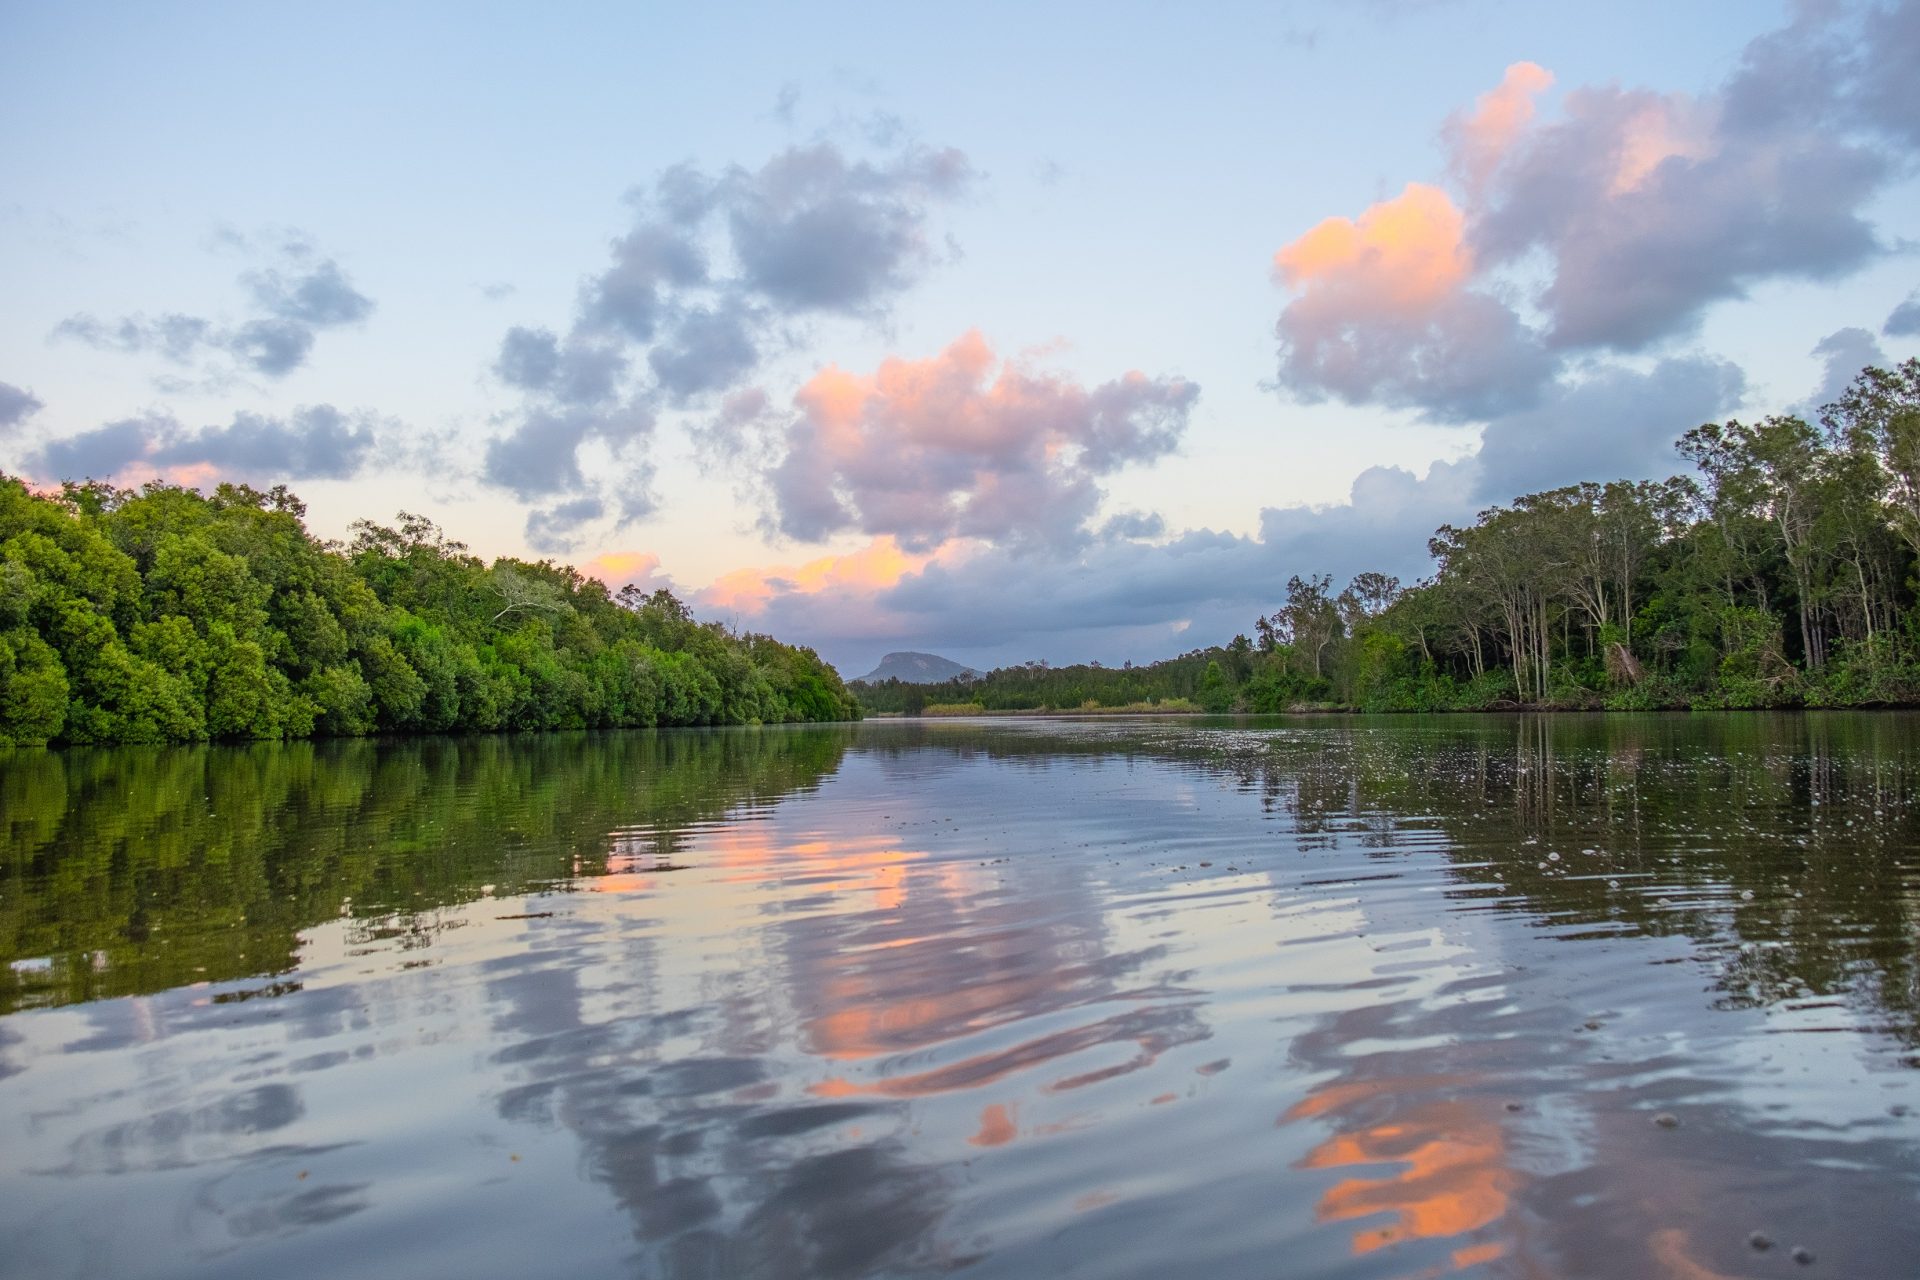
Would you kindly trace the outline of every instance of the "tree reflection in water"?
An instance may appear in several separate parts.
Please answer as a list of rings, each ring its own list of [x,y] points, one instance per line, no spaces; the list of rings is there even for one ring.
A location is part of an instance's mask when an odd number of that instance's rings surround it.
[[[94,1256],[102,1273],[314,1275],[325,1264],[520,1275],[560,1249],[589,1268],[668,1276],[967,1274],[1731,1275],[1752,1271],[1747,1232],[1813,1241],[1837,1274],[1885,1274],[1913,1249],[1915,1053],[1920,1047],[1920,721],[1911,716],[1752,716],[966,724],[15,754],[0,760],[0,1148],[0,1225],[24,1265],[54,1275]],[[78,1224],[106,1204],[155,1248],[102,1245]]]

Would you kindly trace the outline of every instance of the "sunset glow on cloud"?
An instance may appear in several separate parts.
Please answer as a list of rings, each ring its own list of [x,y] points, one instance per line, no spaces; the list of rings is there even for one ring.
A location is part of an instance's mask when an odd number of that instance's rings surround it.
[[[1502,159],[1536,115],[1536,98],[1554,84],[1554,74],[1535,63],[1522,61],[1508,66],[1499,86],[1478,97],[1472,112],[1459,115],[1448,123],[1446,134],[1455,151],[1455,162],[1468,189],[1475,192],[1483,188]]]
[[[1170,452],[1179,441],[1199,388],[1179,378],[1151,378],[1134,370],[1091,389],[1063,376],[1000,360],[979,332],[972,330],[923,360],[890,355],[866,376],[832,365],[814,374],[793,397],[797,413],[778,432],[780,459],[765,474],[779,530],[795,538],[816,539],[848,528],[893,539],[919,553],[957,536],[1066,545],[1077,539],[1101,503],[1096,478]]]
[[[878,537],[859,550],[848,554],[823,556],[798,565],[740,569],[721,576],[698,593],[699,602],[712,608],[758,615],[777,594],[817,594],[830,591],[863,593],[893,586],[907,575],[942,557],[957,554],[958,548],[940,548],[924,553],[907,553],[892,537]]]
[[[1337,294],[1361,306],[1390,306],[1414,315],[1444,299],[1470,276],[1473,258],[1463,242],[1464,216],[1444,191],[1428,184],[1410,183],[1398,197],[1371,206],[1356,218],[1329,217],[1275,254],[1275,273],[1288,288]]]

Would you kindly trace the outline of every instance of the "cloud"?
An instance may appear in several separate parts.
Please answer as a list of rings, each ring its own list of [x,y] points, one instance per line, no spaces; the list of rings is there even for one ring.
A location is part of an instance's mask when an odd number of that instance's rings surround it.
[[[792,124],[802,91],[797,83],[787,82],[781,85],[777,93],[773,110],[775,117],[785,123]]]
[[[32,473],[50,480],[115,477],[136,470],[146,474],[199,479],[213,477],[253,480],[348,479],[370,462],[377,441],[373,422],[367,414],[348,415],[328,404],[300,407],[284,418],[238,412],[228,424],[189,429],[167,415],[154,414],[112,422],[89,431],[47,442],[28,462]]]
[[[1882,327],[1882,334],[1887,337],[1920,336],[1920,289],[1911,294],[1889,314]]]
[[[321,328],[357,323],[372,314],[372,301],[354,289],[334,260],[325,259],[299,272],[289,273],[275,268],[253,272],[243,278],[250,287],[256,305],[268,315],[286,322]]]
[[[590,495],[530,513],[526,527],[527,542],[536,550],[551,553],[565,552],[579,545],[582,527],[605,516],[605,505],[598,497]]]
[[[1884,8],[1874,7],[1865,18],[1861,47],[1868,52],[1854,88],[1855,99],[1867,119],[1912,147],[1920,147],[1920,82],[1912,72],[1920,63],[1920,5],[1907,0]]]
[[[1278,321],[1280,385],[1308,403],[1325,397],[1415,411],[1435,422],[1488,421],[1520,412],[1555,395],[1554,378],[1580,378],[1585,357],[1646,351],[1695,332],[1707,307],[1772,279],[1836,279],[1887,251],[1869,218],[1871,202],[1912,163],[1920,103],[1908,56],[1920,50],[1920,2],[1867,11],[1807,5],[1791,25],[1750,41],[1732,75],[1707,94],[1664,93],[1612,85],[1572,87],[1549,116],[1539,110],[1552,73],[1530,61],[1509,65],[1497,86],[1441,126],[1456,194],[1417,182],[1353,218],[1330,217],[1278,251],[1276,279],[1293,293]]]
[[[373,301],[356,290],[333,258],[315,259],[311,247],[298,235],[286,239],[275,251],[279,264],[243,272],[238,281],[246,288],[251,316],[235,324],[221,324],[207,317],[168,312],[155,317],[139,314],[106,321],[87,313],[78,313],[57,324],[52,336],[79,341],[100,350],[155,354],[174,364],[189,365],[210,357],[224,357],[235,365],[272,378],[283,377],[306,362],[319,332],[361,323],[373,312]],[[246,248],[246,240],[228,231],[221,236],[222,246]]]
[[[712,308],[692,307],[680,318],[672,334],[648,352],[648,361],[659,387],[675,400],[684,402],[705,393],[730,388],[759,364],[760,355],[757,336],[758,316],[735,299]]]
[[[615,593],[628,586],[635,586],[647,595],[660,588],[674,589],[671,576],[661,572],[659,557],[654,553],[631,551],[618,551],[601,554],[579,566],[585,575],[599,580]]]
[[[780,309],[860,312],[907,286],[932,256],[925,232],[929,202],[958,196],[974,179],[968,159],[959,150],[912,147],[880,164],[850,161],[836,146],[825,143],[785,151],[751,174],[735,169],[723,184],[729,234],[745,285]]]
[[[1490,266],[1544,252],[1551,271],[1536,300],[1545,314],[1548,341],[1557,348],[1631,350],[1695,329],[1708,304],[1742,295],[1755,282],[1780,278],[1830,279],[1852,270],[1883,251],[1866,214],[1868,203],[1902,168],[1863,106],[1896,63],[1892,47],[1869,39],[1847,52],[1846,32],[1827,10],[1810,8],[1791,27],[1751,41],[1731,78],[1705,95],[1663,94],[1614,86],[1580,88],[1566,94],[1560,119],[1527,128],[1512,141],[1472,222],[1471,241]],[[1912,26],[1910,3],[1898,22]],[[1901,66],[1895,79],[1910,82],[1909,69]]]
[[[1522,61],[1508,66],[1498,87],[1480,96],[1471,112],[1456,113],[1443,127],[1443,136],[1448,142],[1455,174],[1470,193],[1483,191],[1502,161],[1533,120],[1536,110],[1534,99],[1554,84],[1554,74],[1534,63]]]
[[[710,609],[759,615],[776,596],[833,594],[842,598],[866,594],[895,585],[908,573],[919,571],[942,554],[938,549],[917,553],[906,550],[892,537],[879,537],[857,552],[824,556],[799,565],[741,569],[722,576],[695,594],[695,601]]]
[[[1295,294],[1278,319],[1282,383],[1310,402],[1331,395],[1348,402],[1419,408],[1441,420],[1472,420],[1529,402],[1552,369],[1552,363],[1509,306],[1487,293],[1470,288],[1476,264],[1465,239],[1465,216],[1442,189],[1411,182],[1398,197],[1372,205],[1356,219],[1329,217],[1275,253],[1274,276]]]
[[[1090,541],[1070,556],[1035,556],[1010,547],[949,543],[920,562],[896,543],[880,541],[861,553],[873,563],[855,567],[834,556],[798,568],[741,571],[693,597],[704,610],[724,609],[751,626],[815,646],[845,668],[855,655],[899,646],[966,655],[974,665],[1012,662],[1045,655],[1067,660],[1152,659],[1198,644],[1222,643],[1282,600],[1289,575],[1319,569],[1343,579],[1368,568],[1412,578],[1427,570],[1426,542],[1436,525],[1473,511],[1471,474],[1442,462],[1422,478],[1395,468],[1372,468],[1355,482],[1349,501],[1322,508],[1275,509],[1264,512],[1257,537],[1194,529],[1161,544],[1118,537]]]
[[[37,476],[57,481],[112,477],[134,463],[144,461],[151,450],[154,440],[177,431],[180,426],[171,418],[157,416],[122,420],[47,443],[27,461],[29,470]]]
[[[1662,478],[1681,468],[1672,447],[1679,434],[1736,408],[1746,387],[1740,368],[1722,360],[1694,356],[1663,359],[1645,373],[1619,366],[1602,366],[1556,385],[1540,405],[1494,419],[1484,429],[1481,446],[1472,461],[1477,498],[1503,504],[1516,496],[1583,480]]]
[[[645,442],[652,434],[655,416],[645,404],[628,403],[609,410],[585,407],[535,408],[525,413],[511,432],[488,443],[482,471],[486,479],[525,500],[537,500],[578,491],[587,484],[581,468],[580,450],[585,444],[599,443],[614,451]]]
[[[529,531],[548,541],[571,534],[598,496],[601,510],[627,522],[653,510],[645,445],[657,407],[695,407],[740,394],[768,356],[802,338],[814,318],[839,315],[872,321],[935,260],[928,224],[935,205],[958,198],[974,180],[967,158],[957,150],[923,147],[894,133],[877,157],[857,158],[829,141],[787,148],[754,169],[735,165],[715,175],[687,163],[668,168],[631,196],[636,219],[613,243],[609,263],[585,281],[566,333],[520,325],[506,331],[492,370],[522,397],[487,450],[484,477],[526,499],[563,499],[529,521]],[[610,446],[614,465],[587,475],[578,452],[597,442]],[[741,426],[721,410],[721,434],[703,439],[709,450]]]
[[[953,539],[921,555],[900,542],[886,543],[898,559],[875,558],[883,573],[838,572],[835,557],[802,567],[742,571],[721,580],[695,600],[745,615],[752,625],[814,645],[837,661],[860,659],[884,647],[924,649],[961,656],[975,666],[1047,656],[1065,660],[1144,660],[1227,639],[1282,600],[1289,576],[1324,571],[1342,583],[1361,571],[1378,570],[1412,581],[1431,572],[1427,540],[1443,523],[1471,521],[1478,509],[1526,493],[1585,480],[1657,478],[1683,469],[1672,444],[1683,431],[1735,408],[1745,387],[1737,366],[1703,357],[1674,357],[1641,371],[1614,365],[1591,366],[1546,389],[1539,405],[1491,420],[1476,451],[1458,460],[1433,462],[1422,474],[1392,465],[1367,468],[1340,503],[1264,509],[1253,536],[1199,529],[1168,536],[1160,519],[1131,512],[1107,522],[1098,535],[1043,555],[975,539]]]
[[[909,550],[922,551],[955,536],[1061,547],[1080,541],[1102,495],[1094,480],[1128,465],[1164,456],[1176,447],[1198,394],[1198,386],[1177,378],[1151,378],[1136,371],[1090,389],[1065,378],[999,360],[979,333],[973,331],[924,361],[890,357],[868,376],[829,366],[810,379],[794,397],[795,414],[773,428],[772,456],[763,478],[771,501],[770,521],[781,533],[814,541],[847,530],[895,537]]]
[[[7,431],[20,425],[44,407],[43,402],[29,391],[5,382],[0,382],[0,431]]]
[[[1808,420],[1816,420],[1824,407],[1838,401],[1862,369],[1870,366],[1883,367],[1887,364],[1885,353],[1872,333],[1862,328],[1848,327],[1837,331],[1822,339],[1810,353],[1823,359],[1823,377],[1820,385],[1809,399],[1796,408]]]

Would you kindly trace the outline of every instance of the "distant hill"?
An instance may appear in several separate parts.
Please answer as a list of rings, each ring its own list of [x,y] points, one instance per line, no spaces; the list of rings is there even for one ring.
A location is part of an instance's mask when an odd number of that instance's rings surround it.
[[[863,682],[876,683],[891,679],[898,679],[907,683],[937,683],[963,676],[973,676],[979,673],[958,663],[937,655],[915,652],[896,652],[885,655],[875,670],[858,678]]]

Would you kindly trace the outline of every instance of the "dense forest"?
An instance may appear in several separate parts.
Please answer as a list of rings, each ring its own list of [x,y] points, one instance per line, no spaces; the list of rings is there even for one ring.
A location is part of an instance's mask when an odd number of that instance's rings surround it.
[[[157,482],[135,492],[96,483],[66,485],[58,495],[38,494],[16,479],[0,475],[0,744],[161,742],[416,733],[841,720],[860,713],[837,674],[810,650],[700,622],[671,593],[624,588],[617,594],[568,566],[503,559],[488,565],[423,518],[402,513],[395,528],[360,521],[346,546],[316,540],[304,529],[304,504],[285,490],[222,484],[211,494]]]
[[[1024,665],[939,685],[855,684],[852,691],[872,712],[943,712],[1126,707],[1267,712],[1291,709],[1466,710],[1522,706],[1626,709],[1908,705],[1920,703],[1920,604],[1916,604],[1916,568],[1920,566],[1920,359],[1889,369],[1868,368],[1814,423],[1792,415],[1703,425],[1685,433],[1676,446],[1694,472],[1663,481],[1583,483],[1525,496],[1482,512],[1471,526],[1440,528],[1430,543],[1435,574],[1411,587],[1379,573],[1363,573],[1339,590],[1328,575],[1293,576],[1278,607],[1228,643],[1143,667]]]

